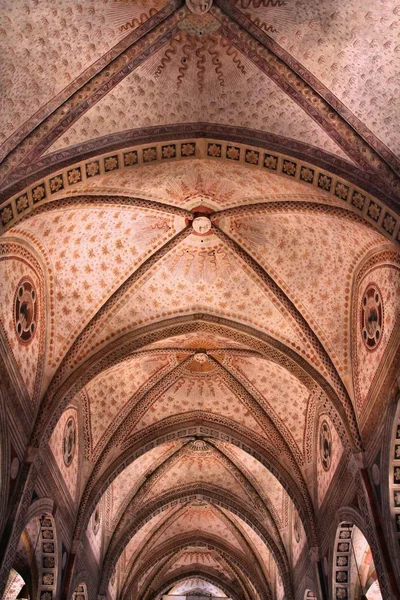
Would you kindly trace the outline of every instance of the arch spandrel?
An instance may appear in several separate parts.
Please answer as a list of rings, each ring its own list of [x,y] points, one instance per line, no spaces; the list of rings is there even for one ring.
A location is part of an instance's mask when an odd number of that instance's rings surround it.
[[[316,210],[306,215],[293,207],[293,214],[283,202],[280,210],[278,205],[272,213],[270,208],[252,207],[247,215],[245,207],[231,216],[224,217],[219,223],[221,228],[243,246],[270,273],[275,277],[280,285],[302,312],[323,343],[340,373],[346,373],[350,367],[351,358],[349,329],[351,288],[355,270],[363,256],[373,248],[379,247],[384,241],[383,237],[359,222],[353,221],[334,209],[330,213]],[[308,284],[312,284],[313,294],[308,294]]]
[[[256,482],[257,489],[261,496],[267,498],[273,510],[274,518],[278,526],[284,525],[284,498],[287,493],[282,485],[274,475],[262,464],[249,454],[237,446],[230,443],[218,443],[216,444],[234,460],[241,469],[247,471]]]
[[[26,409],[31,412],[36,410],[40,394],[45,360],[45,343],[48,320],[46,315],[47,301],[45,297],[47,286],[45,279],[45,268],[34,249],[13,237],[8,240],[3,239],[0,248],[0,279],[2,283],[0,294],[0,319],[2,330],[2,337],[9,348],[25,386],[26,395],[29,400]]]
[[[119,557],[123,548],[136,531],[140,529],[142,525],[138,526],[134,525],[129,511],[127,511],[124,520],[128,519],[129,524],[128,528],[120,521],[118,537],[114,533],[114,538],[111,542],[105,561],[107,565],[107,572],[104,572],[103,578],[104,586],[108,580],[110,573]],[[243,507],[239,508],[240,504],[235,500],[231,499],[226,503],[228,496],[225,495],[225,500],[218,500],[218,492],[212,490],[210,486],[201,486],[197,488],[189,488],[188,492],[178,493],[174,496],[180,499],[180,504],[185,497],[186,502],[195,499],[203,500],[217,505],[224,506],[231,510],[240,514],[245,515],[247,509]],[[275,559],[278,563],[286,582],[285,585],[289,594],[290,586],[287,577],[288,567],[285,565],[287,560],[284,553],[282,554],[269,534],[261,523],[255,528],[255,530],[265,541],[271,549]],[[149,513],[149,517],[154,514],[151,505],[160,506],[161,510],[167,508],[171,504],[165,503],[168,495],[162,498],[162,504],[153,502],[144,509],[140,509],[135,514],[135,522],[142,518],[141,514]],[[257,520],[256,516],[246,517],[248,523],[254,527],[255,520]],[[142,521],[142,523],[146,522],[149,518],[145,517]],[[120,542],[117,541],[119,535]],[[233,507],[237,504],[236,508]]]
[[[400,284],[400,254],[387,248],[381,252],[369,256],[360,267],[353,285],[353,303],[352,320],[355,330],[352,342],[352,351],[356,369],[354,377],[354,383],[357,409],[361,414],[371,400],[370,395],[379,376],[380,365],[385,354],[393,354],[396,347],[399,328]],[[368,325],[369,319],[373,319],[372,326]]]
[[[78,422],[78,412],[75,407],[70,406],[64,411],[59,420],[49,441],[49,448],[53,456],[69,494],[73,503],[77,502],[79,491],[80,445],[84,442],[80,438]]]
[[[49,295],[47,311],[50,324],[49,347],[46,365],[46,381],[47,385],[71,345],[84,327],[108,298],[147,258],[176,234],[184,225],[183,220],[167,213],[131,207],[100,205],[94,206],[80,206],[69,210],[57,209],[28,219],[17,228],[10,230],[4,239],[11,237],[30,242],[47,263],[47,271]]]

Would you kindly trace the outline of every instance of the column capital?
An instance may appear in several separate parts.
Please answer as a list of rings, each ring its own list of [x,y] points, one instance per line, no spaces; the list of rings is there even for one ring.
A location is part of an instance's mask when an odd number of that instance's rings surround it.
[[[29,463],[30,464],[34,463],[37,460],[41,453],[41,449],[39,447],[29,446],[26,450],[25,456],[24,458],[25,462]]]
[[[320,561],[320,550],[318,546],[314,546],[309,549],[309,555],[312,561],[313,562],[317,562],[319,559]]]
[[[354,475],[360,470],[366,468],[366,457],[365,452],[358,452],[350,455],[348,463],[348,470],[352,473],[350,474]]]
[[[77,554],[82,550],[83,546],[83,542],[79,539],[73,539],[71,547],[71,551],[73,554]]]

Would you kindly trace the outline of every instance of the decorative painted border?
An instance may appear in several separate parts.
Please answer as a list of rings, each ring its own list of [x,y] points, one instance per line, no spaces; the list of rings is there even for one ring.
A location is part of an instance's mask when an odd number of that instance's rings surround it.
[[[391,241],[400,243],[400,217],[380,200],[356,186],[324,169],[281,153],[266,150],[258,147],[207,138],[191,139],[133,146],[88,159],[59,170],[39,180],[4,202],[0,207],[0,234],[9,229],[32,212],[35,208],[62,196],[81,193],[83,189],[75,187],[79,183],[89,182],[92,178],[114,171],[157,162],[203,158],[232,161],[251,167],[255,167],[277,175],[285,177],[309,187],[312,192],[323,193],[325,197],[344,202],[351,211],[357,214]]]
[[[72,600],[88,600],[87,588],[85,583],[81,583],[83,584],[78,585],[74,592],[73,591]]]
[[[389,494],[392,519],[393,534],[399,554],[400,552],[400,401],[399,401],[394,421],[390,452],[391,464],[389,472]]]
[[[42,562],[40,570],[39,590],[40,590],[39,600],[54,600],[57,584],[57,559],[58,553],[56,535],[53,518],[51,515],[43,515],[39,518],[40,522],[40,531],[42,558]]]
[[[333,571],[333,588],[334,592],[333,596],[334,600],[349,600],[350,596],[350,580],[351,558],[351,542],[353,531],[353,524],[342,522],[338,528],[336,536],[335,545]]]

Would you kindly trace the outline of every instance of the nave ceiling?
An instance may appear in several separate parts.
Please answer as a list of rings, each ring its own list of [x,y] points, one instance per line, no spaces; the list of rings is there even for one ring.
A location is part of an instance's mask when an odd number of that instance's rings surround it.
[[[351,480],[345,461],[366,449],[392,383],[399,340],[400,294],[400,201],[398,117],[400,8],[392,1],[335,3],[328,0],[312,4],[287,0],[217,0],[200,16],[179,0],[27,1],[8,2],[0,24],[2,103],[0,114],[0,312],[2,355],[19,400],[10,410],[19,421],[21,442],[41,453],[43,476],[55,485],[69,558],[62,599],[75,590],[78,569],[88,574],[89,598],[157,600],[164,594],[210,593],[231,600],[299,598],[314,597],[312,554],[325,538]]]

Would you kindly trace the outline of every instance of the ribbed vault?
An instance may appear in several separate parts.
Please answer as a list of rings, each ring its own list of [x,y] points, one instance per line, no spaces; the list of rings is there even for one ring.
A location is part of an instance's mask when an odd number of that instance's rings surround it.
[[[331,519],[338,507],[339,480],[350,486],[346,462],[367,449],[376,417],[385,401],[378,394],[395,359],[399,341],[400,292],[398,140],[394,133],[396,27],[382,26],[400,14],[390,1],[381,20],[373,1],[361,9],[368,15],[351,29],[343,7],[320,1],[319,8],[301,3],[250,0],[105,2],[67,0],[51,10],[45,1],[23,6],[17,0],[0,32],[5,57],[0,76],[6,81],[6,110],[0,114],[0,322],[1,360],[22,432],[18,450],[27,460],[17,488],[25,503],[9,512],[22,527],[24,506],[55,483],[64,564],[56,597],[67,600],[81,588],[89,600],[160,600],[162,595],[205,591],[229,600],[287,600],[321,591],[321,546],[328,554],[326,515]],[[326,24],[338,19],[344,36],[375,65],[374,45],[384,43],[387,61],[364,77],[365,59],[348,61],[337,36]],[[1,553],[0,589],[22,531],[12,526]],[[22,9],[30,16],[19,34],[15,17]],[[362,10],[349,0],[354,14]]]

